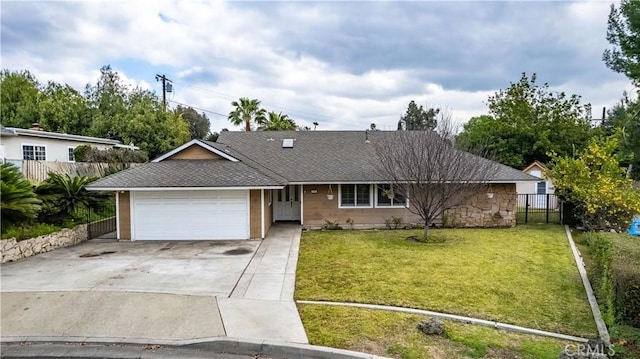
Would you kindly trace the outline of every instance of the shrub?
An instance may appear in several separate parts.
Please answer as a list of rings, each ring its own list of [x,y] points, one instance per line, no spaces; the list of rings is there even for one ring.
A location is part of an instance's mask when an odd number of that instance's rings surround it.
[[[589,248],[592,261],[588,274],[599,302],[604,321],[610,326],[616,324],[628,324],[633,326],[640,327],[640,264],[636,255],[640,252],[636,239],[629,236],[619,235],[613,240],[608,238],[606,234],[592,232],[586,235],[585,242]],[[631,250],[624,246],[629,246],[637,249]],[[627,243],[626,240],[634,242]]]
[[[19,226],[8,226],[6,230],[2,235],[2,239],[16,238],[17,241],[33,238],[48,234],[57,232],[61,230],[61,227],[53,225],[47,224],[38,223],[30,226],[29,225]]]
[[[43,209],[40,214],[40,221],[43,222],[59,224],[66,220],[73,219],[78,208],[99,208],[106,199],[107,194],[96,192],[90,192],[86,190],[85,186],[98,178],[94,177],[81,176],[77,177],[71,177],[67,174],[63,175],[55,173],[50,173],[48,178],[44,181],[36,188],[36,192],[43,201]]]
[[[321,227],[324,229],[329,230],[341,230],[343,229],[339,224],[338,220],[333,221],[329,220],[325,220],[325,224]]]
[[[0,165],[0,193],[1,201],[0,205],[2,221],[2,226],[3,232],[6,227],[12,224],[17,225],[35,219],[41,207],[41,202],[34,193],[32,184],[25,178],[17,167],[12,164],[6,163]]]
[[[146,153],[142,151],[135,151],[124,148],[113,148],[105,150],[101,150],[87,145],[77,146],[73,153],[78,162],[109,163],[113,164],[118,163],[143,163],[148,161],[148,157]]]
[[[591,232],[587,234],[586,242],[590,249],[592,260],[592,264],[589,270],[588,275],[596,296],[598,298],[603,318],[609,326],[613,325],[615,320],[615,311],[613,303],[615,295],[611,268],[613,263],[612,243],[600,233]]]
[[[385,226],[389,229],[397,229],[402,226],[402,225],[404,222],[402,218],[393,216],[392,218],[385,219]]]

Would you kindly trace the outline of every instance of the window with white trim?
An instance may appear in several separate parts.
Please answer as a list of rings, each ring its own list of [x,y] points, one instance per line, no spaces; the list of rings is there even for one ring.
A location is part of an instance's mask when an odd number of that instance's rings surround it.
[[[68,158],[69,162],[75,162],[75,156],[74,152],[75,148],[73,147],[68,147]]]
[[[22,145],[23,157],[24,160],[37,160],[46,161],[46,147],[39,145]]]
[[[547,193],[546,188],[546,182],[538,182],[537,185],[537,194],[545,194]]]
[[[376,207],[407,207],[407,198],[393,190],[391,185],[380,184],[376,186]]]
[[[372,207],[371,190],[371,184],[340,184],[340,190],[339,207],[363,207],[368,208]]]

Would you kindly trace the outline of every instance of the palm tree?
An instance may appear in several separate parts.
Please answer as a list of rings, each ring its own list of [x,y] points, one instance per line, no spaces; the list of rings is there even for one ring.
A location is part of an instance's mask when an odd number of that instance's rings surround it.
[[[313,122],[314,128],[314,132],[316,129],[316,127],[320,124],[317,122]]]
[[[296,125],[294,121],[285,114],[284,116],[282,113],[269,112],[267,118],[257,130],[264,131],[292,131],[296,130]]]
[[[233,101],[231,105],[236,108],[230,112],[228,118],[234,125],[238,126],[244,123],[246,131],[251,131],[251,122],[258,124],[264,123],[266,111],[259,107],[261,102],[257,99],[241,98],[237,101]]]
[[[1,198],[0,205],[2,220],[2,228],[6,229],[8,224],[17,224],[36,217],[41,207],[41,202],[34,193],[32,184],[25,178],[17,167],[12,164],[6,163],[0,165],[0,196]]]
[[[85,189],[86,185],[96,180],[97,177],[80,176],[72,177],[67,174],[63,175],[51,172],[48,178],[44,181],[36,188],[36,192],[43,201],[43,211],[41,214],[47,222],[54,222],[73,217],[77,209],[82,208],[100,208],[108,195],[104,193],[96,192],[90,192]]]

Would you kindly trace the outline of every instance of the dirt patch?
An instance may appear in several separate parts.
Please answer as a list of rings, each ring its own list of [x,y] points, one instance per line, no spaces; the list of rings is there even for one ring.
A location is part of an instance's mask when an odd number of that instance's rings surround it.
[[[247,248],[239,247],[240,248],[236,248],[225,251],[223,254],[228,255],[237,255],[248,254],[253,252],[252,250]]]

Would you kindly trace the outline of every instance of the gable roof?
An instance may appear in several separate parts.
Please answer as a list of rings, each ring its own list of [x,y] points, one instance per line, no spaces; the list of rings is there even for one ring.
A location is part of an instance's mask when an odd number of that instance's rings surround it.
[[[387,136],[392,136],[396,131],[316,131],[238,132],[225,131],[220,134],[215,146],[248,163],[252,162],[251,166],[259,166],[284,177],[291,183],[352,183],[385,182],[389,180],[379,170],[374,161],[376,157],[375,146],[376,141],[381,141]],[[489,181],[495,183],[510,183],[520,181],[535,181],[540,180],[524,172],[494,162],[498,170]],[[283,139],[293,139],[293,148],[283,148]],[[414,131],[416,136],[425,135],[424,131]],[[483,158],[474,157],[480,161],[489,161]]]
[[[36,130],[8,127],[2,127],[0,134],[3,136],[21,136],[45,138],[65,140],[92,143],[123,146],[120,141],[116,140],[101,138],[86,136],[68,134]]]
[[[163,188],[178,188],[182,189],[191,188],[197,189],[212,188],[266,188],[275,187],[280,188],[286,184],[286,180],[273,176],[269,176],[241,162],[235,162],[219,160],[166,160],[159,162],[152,162],[110,175],[88,185],[86,189],[95,190],[114,190],[135,189],[139,190]]]
[[[548,170],[548,167],[547,169],[546,165],[539,161],[536,160],[534,161],[522,170],[522,172],[526,172],[532,168],[537,166],[538,167],[543,170]]]
[[[162,155],[151,161],[152,162],[159,162],[171,157],[172,156],[185,149],[194,145],[199,146],[215,154],[228,160],[236,163],[238,159],[230,155],[223,150],[219,149],[212,145],[212,143],[204,141],[198,139],[194,139]]]

